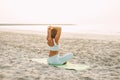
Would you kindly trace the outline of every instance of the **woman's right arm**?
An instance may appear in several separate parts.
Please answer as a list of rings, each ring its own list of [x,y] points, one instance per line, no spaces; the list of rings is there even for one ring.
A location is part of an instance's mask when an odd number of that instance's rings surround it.
[[[57,28],[57,33],[55,37],[55,40],[58,45],[59,38],[60,40],[61,32],[61,27],[57,27],[56,30]]]

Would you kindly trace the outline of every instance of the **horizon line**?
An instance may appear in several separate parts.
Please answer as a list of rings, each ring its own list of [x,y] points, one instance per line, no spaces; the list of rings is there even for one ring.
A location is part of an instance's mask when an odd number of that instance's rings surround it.
[[[27,25],[25,26],[29,25],[27,26],[32,25],[37,25],[35,26],[40,25],[77,25],[75,24],[0,24],[0,26],[22,26]]]

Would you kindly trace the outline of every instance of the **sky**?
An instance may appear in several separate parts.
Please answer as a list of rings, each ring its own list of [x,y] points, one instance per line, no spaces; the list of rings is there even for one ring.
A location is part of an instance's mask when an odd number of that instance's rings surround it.
[[[120,25],[120,0],[0,0],[0,24],[67,24],[90,25],[118,25],[116,26]]]

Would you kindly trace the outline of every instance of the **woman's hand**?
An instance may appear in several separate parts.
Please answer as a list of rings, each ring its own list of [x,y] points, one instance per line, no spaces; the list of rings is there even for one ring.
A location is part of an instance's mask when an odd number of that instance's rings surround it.
[[[48,26],[49,31],[50,30],[54,29],[53,28],[57,30],[62,28],[60,27],[52,26]]]
[[[51,30],[55,27],[50,26],[48,26],[48,30]]]

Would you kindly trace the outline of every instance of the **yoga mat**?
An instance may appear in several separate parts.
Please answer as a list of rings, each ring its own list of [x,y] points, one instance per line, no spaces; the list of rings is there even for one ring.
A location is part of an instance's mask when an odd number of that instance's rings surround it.
[[[62,65],[51,65],[49,66],[59,67],[57,68],[62,68],[70,70],[85,70],[89,68],[89,66],[81,64],[75,64],[68,62],[66,63],[68,64]],[[43,64],[49,65],[47,62],[47,58],[35,58],[31,59],[31,60],[38,63]]]

